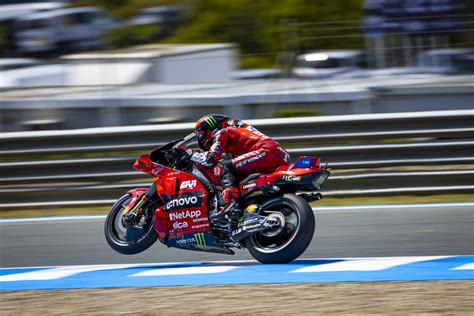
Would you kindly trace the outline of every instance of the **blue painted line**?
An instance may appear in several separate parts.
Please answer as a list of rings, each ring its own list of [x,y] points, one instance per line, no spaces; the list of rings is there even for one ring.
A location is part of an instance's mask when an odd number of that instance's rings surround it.
[[[341,210],[364,209],[391,208],[410,208],[427,207],[425,208],[434,207],[445,207],[468,206],[474,206],[474,202],[452,202],[448,203],[431,203],[409,204],[387,204],[365,205],[337,206],[312,206],[313,211],[322,210]],[[0,223],[24,222],[35,221],[43,221],[66,220],[78,220],[101,219],[105,219],[106,215],[79,215],[75,216],[46,216],[42,217],[22,218],[0,218]]]
[[[40,271],[48,270],[50,268],[46,267],[39,267],[37,268],[4,268],[0,269],[0,276],[15,274]]]
[[[39,270],[25,268],[11,269],[0,269],[0,290],[29,290],[52,289],[131,287],[201,285],[232,284],[287,283],[340,282],[414,281],[429,280],[474,280],[474,256],[449,256],[445,257],[404,257],[382,258],[320,259],[297,260],[288,264],[275,264],[265,265],[254,262],[202,262],[158,264],[115,265],[99,266],[77,266],[55,267]],[[76,273],[60,277],[61,273],[68,272],[77,269]]]

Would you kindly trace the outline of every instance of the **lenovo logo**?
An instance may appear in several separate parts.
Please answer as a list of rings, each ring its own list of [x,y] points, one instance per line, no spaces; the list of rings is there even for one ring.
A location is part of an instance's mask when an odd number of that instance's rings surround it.
[[[247,189],[253,188],[257,186],[257,183],[255,182],[251,183],[248,183],[243,185],[242,188],[242,189],[246,190]]]
[[[190,208],[197,207],[201,206],[202,201],[201,194],[199,191],[198,194],[194,193],[183,194],[168,201],[166,205],[166,209],[169,211],[177,209]]]

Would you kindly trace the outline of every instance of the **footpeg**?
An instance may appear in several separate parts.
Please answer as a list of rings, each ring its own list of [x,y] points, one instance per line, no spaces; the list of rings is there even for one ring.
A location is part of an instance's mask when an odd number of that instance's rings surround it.
[[[209,218],[212,222],[217,222],[225,220],[236,220],[240,217],[242,212],[238,207],[237,201],[234,201],[224,209],[219,212],[216,212],[210,215]]]

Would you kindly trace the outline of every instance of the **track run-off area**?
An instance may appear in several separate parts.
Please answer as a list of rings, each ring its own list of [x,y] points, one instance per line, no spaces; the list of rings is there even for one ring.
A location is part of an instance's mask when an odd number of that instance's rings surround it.
[[[356,282],[387,281],[474,280],[474,203],[447,203],[443,204],[385,205],[339,207],[314,207],[317,225],[313,241],[302,257],[288,264],[265,265],[255,262],[245,250],[238,251],[235,256],[218,255],[167,248],[158,243],[143,253],[133,256],[122,256],[108,248],[103,236],[104,216],[90,216],[12,219],[0,219],[1,256],[0,290],[20,290],[156,286],[279,283]]]

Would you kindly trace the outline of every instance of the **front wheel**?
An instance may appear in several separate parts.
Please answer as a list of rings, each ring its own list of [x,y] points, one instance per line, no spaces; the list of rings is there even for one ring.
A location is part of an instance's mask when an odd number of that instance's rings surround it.
[[[145,209],[144,216],[141,224],[142,228],[133,240],[127,240],[127,228],[124,224],[123,218],[126,213],[124,213],[124,209],[130,202],[132,198],[131,194],[126,194],[117,201],[112,207],[107,216],[104,227],[105,238],[110,247],[119,253],[128,255],[140,253],[154,244],[158,236],[154,228],[154,216],[152,208]]]
[[[274,229],[253,234],[246,239],[246,245],[251,255],[257,260],[262,263],[287,263],[299,257],[308,247],[312,239],[315,229],[315,219],[312,209],[306,200],[293,194],[285,194],[284,196],[270,200],[264,203],[261,208],[260,215],[280,218],[281,223],[281,227]]]

